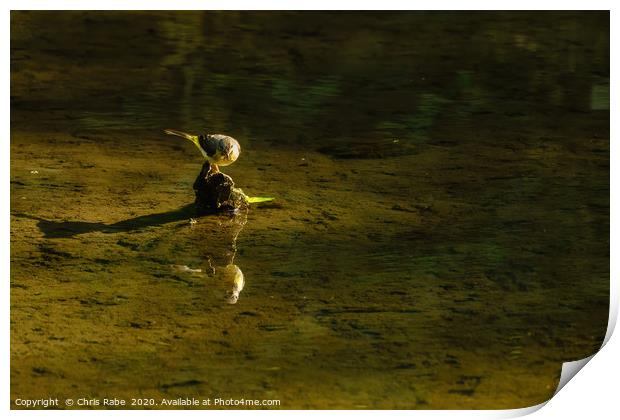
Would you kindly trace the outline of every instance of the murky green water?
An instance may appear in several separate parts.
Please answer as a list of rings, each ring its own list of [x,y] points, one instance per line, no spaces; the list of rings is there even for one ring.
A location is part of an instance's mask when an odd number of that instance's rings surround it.
[[[583,358],[599,348],[606,329],[609,286],[609,14],[596,12],[478,13],[108,12],[14,12],[11,16],[11,397],[15,398],[174,398],[179,397],[280,399],[280,408],[517,408],[542,402],[553,395],[562,361]],[[193,183],[202,159],[192,145],[163,135],[164,128],[225,133],[239,139],[243,151],[237,163],[224,169],[247,194],[278,197],[275,203],[253,206],[248,214],[192,219]],[[236,289],[237,304],[227,303]]]

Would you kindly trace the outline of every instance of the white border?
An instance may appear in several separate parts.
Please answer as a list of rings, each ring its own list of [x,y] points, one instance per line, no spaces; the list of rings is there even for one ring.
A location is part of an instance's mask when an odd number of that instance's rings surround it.
[[[340,10],[344,9],[365,10],[385,9],[400,10],[410,9],[429,10],[611,10],[612,74],[617,68],[617,55],[613,50],[617,43],[616,26],[619,22],[614,10],[612,1],[579,1],[569,0],[558,2],[535,0],[480,1],[448,0],[425,1],[383,0],[379,2],[330,0],[296,1],[274,0],[212,0],[208,1],[186,0],[165,1],[161,0],[100,0],[96,1],[76,0],[24,0],[20,1],[10,0],[2,3],[8,6],[0,19],[2,30],[1,42],[4,75],[1,86],[3,95],[2,110],[2,131],[4,135],[1,172],[4,179],[1,185],[3,195],[1,228],[4,240],[1,247],[3,257],[2,272],[3,285],[2,360],[0,371],[2,377],[0,388],[4,397],[0,403],[6,412],[10,408],[9,343],[10,272],[9,233],[10,125],[10,19],[9,10],[167,10],[201,10],[205,9],[236,10]],[[586,416],[597,418],[609,418],[609,413],[618,412],[617,394],[615,390],[619,372],[618,351],[620,347],[618,339],[612,337],[599,354],[595,355],[576,381],[572,381],[547,403],[545,408],[534,413],[532,418],[582,418]],[[91,411],[87,416],[101,418],[111,416],[125,418],[168,418],[172,415],[193,418],[250,416],[263,419],[288,418],[293,414],[295,418],[339,418],[343,415],[351,415],[359,419],[369,419],[383,413],[374,411],[223,411],[176,411],[172,413],[161,411],[148,412],[144,411],[115,412],[103,411]],[[391,411],[385,415],[398,418],[502,418],[524,415],[546,404],[529,409],[498,411]],[[612,277],[610,324],[607,341],[617,318],[618,306],[618,285],[615,279],[619,269],[618,247],[613,247],[618,231],[616,224],[611,223],[611,271]],[[82,418],[84,411],[25,411],[13,410],[8,415],[17,418],[45,417],[56,418]],[[611,210],[617,209],[618,187],[611,188]],[[612,82],[611,105],[618,103],[618,90]],[[618,162],[617,148],[611,146],[611,162]],[[618,181],[617,171],[611,166],[611,179]],[[611,126],[613,134],[614,122],[612,118]]]

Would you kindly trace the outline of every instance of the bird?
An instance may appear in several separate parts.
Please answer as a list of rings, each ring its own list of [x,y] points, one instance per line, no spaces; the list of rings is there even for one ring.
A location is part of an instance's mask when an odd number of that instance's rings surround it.
[[[211,164],[213,172],[219,172],[219,166],[227,166],[235,162],[239,156],[241,149],[237,140],[229,136],[221,134],[209,134],[193,135],[181,131],[170,129],[165,129],[164,133],[184,138],[189,140],[196,145],[204,158]]]

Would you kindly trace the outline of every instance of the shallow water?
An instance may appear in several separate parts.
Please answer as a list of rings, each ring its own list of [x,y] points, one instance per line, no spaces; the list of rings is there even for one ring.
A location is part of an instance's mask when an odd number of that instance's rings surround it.
[[[11,13],[11,398],[174,398],[179,397],[280,399],[282,408],[515,408],[541,403],[554,393],[562,362],[585,357],[599,348],[606,329],[609,289],[609,14],[596,12],[482,13],[104,12],[15,12]],[[202,163],[192,144],[162,134],[165,128],[226,133],[240,140],[242,153],[237,163],[224,169],[247,194],[277,197],[273,203],[254,205],[246,215],[194,218],[192,185]],[[244,284],[235,305],[228,304],[233,264],[243,273]]]

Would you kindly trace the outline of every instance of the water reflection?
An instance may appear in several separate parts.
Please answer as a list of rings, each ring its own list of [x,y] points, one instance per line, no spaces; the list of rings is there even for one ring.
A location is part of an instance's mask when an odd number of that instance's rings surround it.
[[[53,49],[40,40],[31,28],[49,28],[53,19],[43,14],[15,13],[12,59],[12,106],[22,110],[43,111],[60,108],[73,125],[87,131],[135,128],[151,130],[165,121],[187,127],[203,127],[222,132],[245,132],[258,143],[278,137],[280,142],[318,145],[317,150],[336,141],[340,146],[379,139],[398,139],[409,148],[432,141],[434,130],[456,121],[471,120],[479,124],[481,117],[499,121],[519,115],[529,120],[529,124],[549,121],[549,113],[588,109],[593,82],[607,74],[609,39],[601,35],[609,21],[604,14],[584,14],[577,25],[561,13],[548,18],[540,14],[493,14],[349,13],[345,14],[321,13],[202,12],[198,13],[163,13],[153,16],[66,13],[62,27],[72,28],[69,34],[59,31],[44,38],[53,40]],[[534,26],[547,27],[551,18],[561,33],[532,32],[525,29]],[[36,62],[49,63],[50,80],[36,77]],[[80,66],[68,66],[57,59],[80,55]],[[109,33],[110,20],[124,25],[127,32]],[[123,45],[127,38],[141,47],[132,45],[109,52],[108,45]],[[103,67],[107,73],[103,78],[85,77],[100,72]],[[72,96],[98,99],[84,104]],[[77,36],[80,30],[87,30],[88,37]],[[597,101],[591,109],[603,109]],[[29,89],[35,79],[37,89]],[[596,88],[593,97],[601,96]],[[471,40],[462,45],[460,39]]]
[[[248,209],[243,209],[233,213],[216,216],[206,216],[191,220],[188,244],[194,254],[199,256],[200,262],[200,271],[208,277],[208,287],[213,287],[216,291],[216,295],[224,298],[228,303],[233,304],[237,302],[245,284],[244,274],[235,262],[235,258],[237,250],[236,243],[239,234],[247,222]]]

